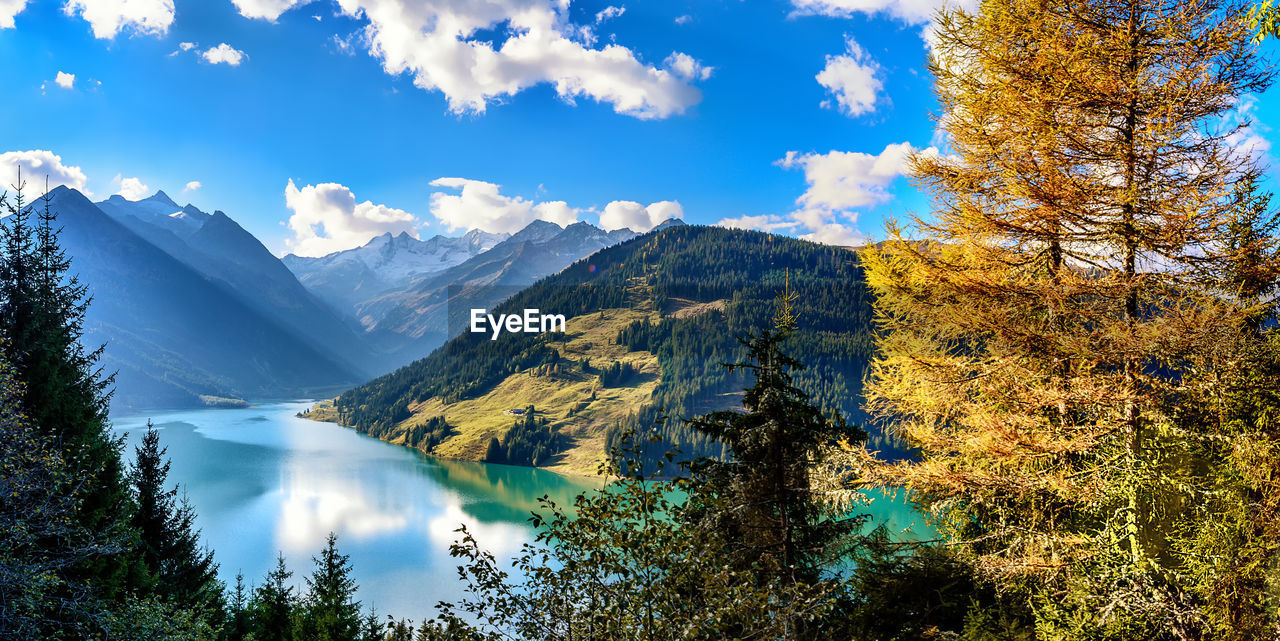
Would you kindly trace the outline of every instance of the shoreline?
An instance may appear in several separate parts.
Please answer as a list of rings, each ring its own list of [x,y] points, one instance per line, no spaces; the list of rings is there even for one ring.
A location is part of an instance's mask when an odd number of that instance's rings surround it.
[[[297,413],[296,417],[315,422],[330,423],[352,431],[362,436],[390,445],[402,448],[432,459],[473,463],[481,463],[487,465],[503,465],[516,468],[533,469],[553,473],[566,478],[575,479],[600,479],[605,477],[594,472],[590,473],[578,470],[569,466],[559,466],[540,467],[525,465],[513,465],[506,463],[497,463],[480,460],[435,454],[401,443],[397,443],[371,436],[339,421],[321,405],[327,403],[331,405],[333,398],[315,400],[310,408],[304,412]]]

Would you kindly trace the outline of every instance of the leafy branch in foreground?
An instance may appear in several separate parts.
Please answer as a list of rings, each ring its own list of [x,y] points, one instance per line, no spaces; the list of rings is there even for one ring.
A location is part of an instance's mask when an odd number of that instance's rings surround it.
[[[1267,0],[1254,5],[1249,11],[1248,18],[1252,29],[1255,33],[1252,38],[1253,42],[1260,43],[1268,37],[1275,37],[1280,38],[1280,8],[1271,0]]]
[[[458,570],[471,596],[458,604],[440,603],[440,618],[429,626],[431,639],[594,639],[605,640],[650,639],[792,638],[787,627],[798,621],[816,623],[833,606],[831,595],[839,583],[822,581],[806,584],[756,583],[745,579],[725,552],[733,544],[713,530],[697,529],[687,517],[698,497],[685,497],[688,480],[652,480],[638,471],[640,467],[606,463],[601,473],[618,481],[577,497],[569,509],[543,498],[544,514],[530,519],[539,530],[534,544],[526,544],[512,564],[516,579],[464,528],[450,552],[464,563]],[[628,445],[637,455],[639,447]]]

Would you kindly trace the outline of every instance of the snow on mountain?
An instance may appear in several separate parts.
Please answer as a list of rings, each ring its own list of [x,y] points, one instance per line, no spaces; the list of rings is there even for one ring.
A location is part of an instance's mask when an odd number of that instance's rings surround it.
[[[118,194],[96,204],[101,211],[118,220],[131,216],[142,221],[169,231],[183,238],[197,230],[211,217],[192,205],[182,206],[178,205],[163,191],[158,191],[153,196],[137,201],[131,201]]]
[[[454,266],[490,249],[508,238],[510,234],[495,234],[473,229],[460,237],[435,236],[425,241],[417,239],[403,232],[395,236],[389,233],[376,237],[363,246],[316,258],[288,255],[282,260],[305,286],[337,308],[349,314],[360,303],[384,292],[402,289],[423,278]]]
[[[395,236],[389,233],[376,237],[363,246],[317,258],[287,256],[285,261],[296,273],[309,274],[357,263],[373,272],[390,287],[406,284],[417,277],[442,270],[462,262],[477,254],[487,250],[507,238],[509,234],[492,234],[472,229],[461,237],[435,236],[423,242],[403,232]]]

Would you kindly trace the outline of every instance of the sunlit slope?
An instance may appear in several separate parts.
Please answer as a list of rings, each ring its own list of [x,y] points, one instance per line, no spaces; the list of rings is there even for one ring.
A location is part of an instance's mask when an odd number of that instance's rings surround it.
[[[546,468],[567,473],[593,473],[604,449],[606,427],[623,421],[650,398],[658,383],[660,371],[657,357],[645,351],[629,351],[613,342],[619,330],[632,322],[656,316],[631,309],[605,309],[604,318],[595,314],[577,317],[568,322],[564,340],[547,343],[570,361],[589,359],[593,363],[628,362],[640,372],[633,384],[619,387],[602,387],[597,375],[584,372],[577,366],[567,364],[558,368],[534,368],[509,376],[487,393],[472,399],[449,403],[434,397],[411,408],[415,415],[401,424],[398,434],[388,440],[403,443],[407,428],[433,416],[443,416],[458,433],[435,448],[432,453],[438,456],[468,460],[482,460],[490,437],[502,438],[512,426],[513,418],[506,410],[531,406],[569,441],[570,445]]]
[[[661,230],[599,252],[516,294],[492,313],[519,313],[528,307],[568,317],[564,333],[483,335],[463,333],[426,358],[354,389],[316,408],[311,417],[339,422],[389,442],[407,444],[440,457],[484,461],[492,438],[503,441],[519,418],[509,411],[534,406],[536,419],[561,436],[553,456],[540,458],[539,466],[568,473],[592,473],[619,430],[653,425],[663,413],[675,419],[738,405],[746,380],[742,372],[728,372],[721,363],[739,361],[742,355],[737,338],[770,326],[777,295],[788,279],[799,297],[800,327],[788,351],[808,366],[797,375],[797,383],[825,408],[859,421],[861,380],[871,348],[870,308],[856,254],[850,251],[757,232],[690,226]],[[696,454],[716,454],[718,447],[672,419],[659,428],[667,443]],[[607,373],[620,368],[627,372],[619,381]],[[441,416],[448,425],[447,433],[439,433]]]

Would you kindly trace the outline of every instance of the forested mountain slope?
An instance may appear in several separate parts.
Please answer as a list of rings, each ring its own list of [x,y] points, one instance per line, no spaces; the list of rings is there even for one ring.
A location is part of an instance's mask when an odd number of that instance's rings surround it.
[[[677,225],[605,249],[516,294],[490,313],[520,313],[528,307],[569,317],[566,332],[542,334],[461,334],[427,357],[343,394],[314,416],[336,420],[368,434],[444,456],[546,466],[590,473],[614,434],[626,428],[652,425],[664,412],[675,420],[737,404],[748,379],[721,366],[743,357],[737,338],[770,325],[776,297],[788,278],[798,296],[799,330],[789,341],[788,351],[808,366],[796,375],[800,386],[828,410],[860,422],[860,384],[872,347],[871,308],[855,252],[758,232]],[[718,447],[671,419],[659,427],[667,441],[690,453],[718,455]],[[886,448],[889,444],[872,430],[872,445]]]

